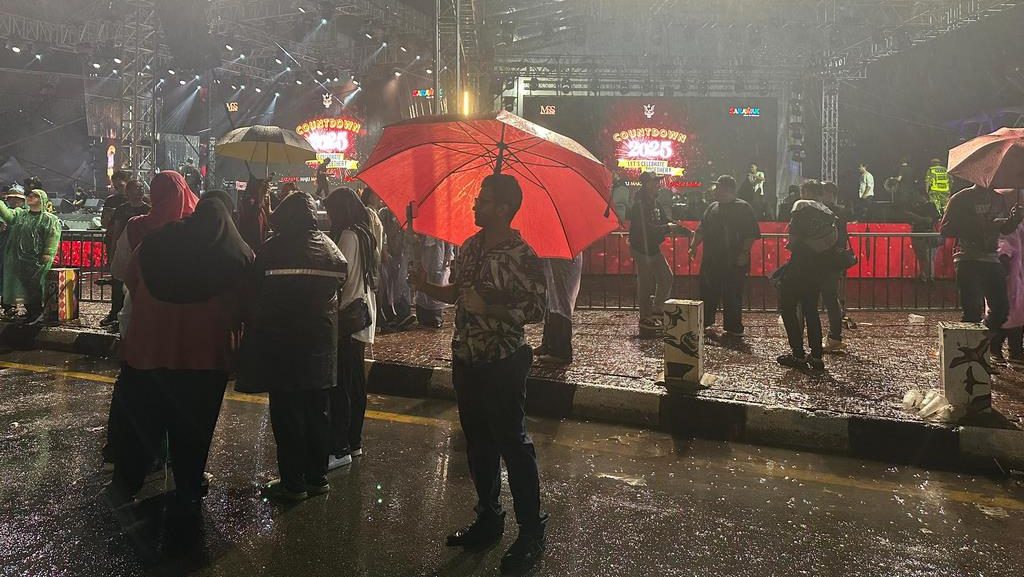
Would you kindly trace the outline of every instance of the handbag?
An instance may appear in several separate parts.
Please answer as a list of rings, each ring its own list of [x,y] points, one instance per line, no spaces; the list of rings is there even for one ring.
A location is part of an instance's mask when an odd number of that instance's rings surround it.
[[[370,326],[372,322],[368,305],[364,299],[360,298],[351,302],[338,312],[338,332],[340,336],[350,336]]]

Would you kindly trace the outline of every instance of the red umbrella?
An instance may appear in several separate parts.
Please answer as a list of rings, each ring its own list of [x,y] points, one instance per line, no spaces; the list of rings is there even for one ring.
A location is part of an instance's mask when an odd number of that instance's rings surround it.
[[[950,150],[948,164],[950,173],[973,183],[990,189],[1003,188],[1011,189],[1024,188],[1024,129],[1001,128],[993,133],[975,138]]]
[[[400,122],[387,127],[358,178],[371,187],[393,211],[404,227],[408,206],[413,206],[415,231],[460,245],[479,229],[474,223],[473,205],[483,177],[498,172],[515,175],[523,190],[523,204],[512,224],[539,256],[569,259],[619,226],[617,219],[608,208],[612,178],[610,172],[579,143],[507,112],[503,111],[470,117],[448,116],[424,117]]]

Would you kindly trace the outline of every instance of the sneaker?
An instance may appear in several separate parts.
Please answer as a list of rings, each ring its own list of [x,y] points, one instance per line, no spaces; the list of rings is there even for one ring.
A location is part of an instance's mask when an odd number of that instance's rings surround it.
[[[324,480],[322,484],[306,484],[306,492],[309,497],[322,495],[330,492],[331,487],[328,481]]]
[[[558,365],[562,366],[572,364],[572,357],[560,357],[549,354],[537,356],[536,358],[538,363],[548,365]]]
[[[500,566],[502,575],[523,575],[530,571],[542,557],[546,547],[545,530],[545,525],[548,515],[544,515],[540,525],[535,528],[525,529],[521,526],[516,540],[502,557]]]
[[[660,329],[661,325],[657,321],[647,318],[649,319],[641,319],[639,322],[639,328],[642,330],[655,331]]]
[[[478,516],[472,524],[455,532],[447,537],[446,545],[450,547],[461,547],[471,550],[483,549],[499,542],[504,532],[505,513],[503,511],[500,515],[492,516]]]
[[[547,346],[541,345],[533,349],[533,353],[534,357],[547,356],[548,352]]]
[[[349,453],[342,456],[330,455],[328,462],[328,471],[332,471],[346,466],[351,465],[353,454]]]
[[[1007,363],[1006,359],[1001,352],[997,353],[993,353],[989,355],[990,364],[997,365],[1004,365]]]
[[[823,371],[825,367],[823,360],[819,357],[809,356],[806,361],[808,366],[811,370],[818,371]]]
[[[99,323],[99,327],[105,327],[117,322],[117,316],[105,316]]]
[[[827,353],[836,353],[843,352],[847,349],[847,345],[841,340],[829,338],[826,345],[824,346],[823,351]]]
[[[262,496],[272,500],[288,502],[298,502],[307,499],[309,495],[306,490],[300,491],[293,491],[284,486],[280,479],[275,479],[266,485],[261,491]]]
[[[410,314],[402,318],[395,321],[394,326],[397,330],[402,331],[406,330],[412,327],[416,322],[416,317]]]
[[[351,450],[350,455],[353,457],[360,457],[364,455],[362,447],[358,447]]]
[[[785,354],[777,357],[777,361],[780,365],[792,368],[802,369],[807,367],[807,357],[801,357],[791,354]]]

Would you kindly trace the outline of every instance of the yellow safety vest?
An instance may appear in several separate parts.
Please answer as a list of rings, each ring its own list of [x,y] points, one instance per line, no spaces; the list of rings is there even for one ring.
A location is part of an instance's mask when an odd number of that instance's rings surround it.
[[[937,193],[950,193],[950,179],[946,168],[942,166],[933,166],[928,169],[927,179],[929,191]]]

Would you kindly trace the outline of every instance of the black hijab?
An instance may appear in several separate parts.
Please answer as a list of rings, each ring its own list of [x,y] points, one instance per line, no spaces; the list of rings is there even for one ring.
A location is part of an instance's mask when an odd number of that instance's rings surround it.
[[[370,228],[369,215],[367,209],[355,191],[349,188],[342,187],[334,190],[323,202],[331,222],[331,237],[340,247],[342,231],[351,230],[356,234],[359,246],[359,257],[363,273],[363,281],[368,290],[375,290],[378,273],[376,257],[377,241]]]
[[[224,191],[214,190],[206,193],[197,205],[194,213],[181,221],[173,222],[150,234],[141,245],[139,259],[142,277],[151,294],[160,301],[178,304],[200,303],[218,295],[237,283],[253,261],[253,252],[239,234],[232,219],[232,201]]]

